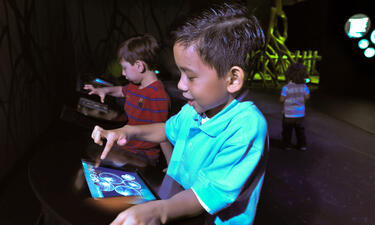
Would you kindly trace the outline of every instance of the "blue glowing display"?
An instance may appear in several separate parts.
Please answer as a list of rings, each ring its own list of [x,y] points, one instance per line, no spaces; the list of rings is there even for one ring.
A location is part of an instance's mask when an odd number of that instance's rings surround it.
[[[366,39],[361,39],[358,43],[359,48],[362,49],[366,49],[369,45],[369,41]]]
[[[136,196],[140,197],[132,201],[133,204],[137,204],[153,200],[157,199],[146,185],[140,176],[135,172],[130,172],[121,170],[117,170],[103,167],[95,167],[94,163],[87,162],[82,160],[82,164],[86,180],[91,194],[93,198],[117,197],[118,196]]]
[[[95,82],[106,86],[114,86],[112,84],[99,78],[97,78],[93,81]]]

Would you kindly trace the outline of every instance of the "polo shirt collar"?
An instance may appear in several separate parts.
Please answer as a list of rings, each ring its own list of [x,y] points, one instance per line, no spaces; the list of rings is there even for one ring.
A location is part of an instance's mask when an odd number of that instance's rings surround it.
[[[217,114],[213,117],[203,124],[199,124],[198,126],[203,132],[212,137],[215,137],[222,133],[228,125],[235,113],[235,110],[231,110],[238,105],[239,101],[235,99],[230,103],[230,104]],[[195,116],[194,115],[194,120],[198,123],[200,123],[201,119],[201,114],[200,116],[197,112]]]

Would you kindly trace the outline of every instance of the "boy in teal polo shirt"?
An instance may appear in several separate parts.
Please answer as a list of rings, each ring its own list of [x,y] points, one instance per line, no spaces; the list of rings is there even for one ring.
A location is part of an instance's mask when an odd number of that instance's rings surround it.
[[[178,114],[169,119],[166,123],[132,126],[127,125],[121,128],[113,130],[105,130],[96,126],[91,136],[97,144],[103,145],[102,139],[108,139],[101,157],[105,158],[114,143],[121,145],[134,138],[155,142],[162,142],[168,139],[174,146],[167,173],[186,189],[169,199],[154,201],[134,206],[120,213],[112,224],[163,224],[174,219],[198,215],[206,211],[212,215],[214,224],[252,224],[255,216],[256,209],[263,180],[263,173],[246,200],[240,207],[235,207],[237,211],[221,216],[223,211],[228,211],[244,191],[245,184],[254,171],[261,157],[265,141],[267,127],[266,122],[262,114],[251,101],[245,100],[246,92],[243,88],[247,72],[246,58],[249,52],[261,48],[264,43],[264,35],[255,17],[250,17],[242,6],[225,4],[216,8],[209,9],[199,16],[189,20],[181,27],[174,32],[175,42],[173,49],[175,61],[181,73],[178,87],[188,102]]]

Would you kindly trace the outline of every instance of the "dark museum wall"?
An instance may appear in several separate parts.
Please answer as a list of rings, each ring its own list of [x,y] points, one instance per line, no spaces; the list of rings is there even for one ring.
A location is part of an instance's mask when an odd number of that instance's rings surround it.
[[[0,5],[0,172],[0,182],[6,179],[12,169],[22,165],[34,153],[27,151],[34,141],[58,118],[63,104],[72,102],[78,77],[84,74],[104,74],[114,59],[117,48],[122,41],[136,33],[150,33],[156,36],[163,46],[162,59],[165,70],[173,73],[173,58],[171,54],[168,32],[181,17],[191,10],[196,10],[211,2],[221,1],[174,0],[27,0],[3,0]],[[321,89],[342,91],[346,87],[356,85],[360,86],[373,78],[361,73],[365,71],[358,68],[361,56],[349,48],[343,46],[347,45],[343,30],[344,22],[342,17],[346,12],[341,11],[329,1],[321,0],[290,1],[295,4],[284,7],[289,23],[287,46],[291,50],[318,50],[323,59],[318,66],[321,77]],[[272,0],[266,1],[247,0],[247,4],[258,6],[256,12],[264,24],[267,19]],[[171,79],[173,74],[164,78]]]
[[[63,104],[73,101],[77,80],[80,75],[88,73],[102,75],[115,57],[117,49],[121,42],[129,37],[138,33],[150,33],[156,36],[163,46],[168,46],[168,29],[175,20],[190,9],[190,2],[181,0],[156,1],[146,0],[121,1],[117,0],[104,1],[100,0],[62,0],[58,1],[38,0],[4,0],[0,5],[0,155],[0,181],[4,180],[12,169],[18,166],[27,166],[23,163],[34,154],[28,151],[34,140],[44,132],[58,118]],[[172,57],[169,51],[164,51],[165,57]]]

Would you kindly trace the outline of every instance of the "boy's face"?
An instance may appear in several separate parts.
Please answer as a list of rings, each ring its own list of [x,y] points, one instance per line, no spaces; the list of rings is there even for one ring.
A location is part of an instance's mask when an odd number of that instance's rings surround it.
[[[227,89],[228,82],[226,76],[222,78],[219,78],[215,69],[204,63],[195,50],[195,44],[186,48],[177,42],[173,47],[174,57],[177,65],[181,73],[178,88],[183,92],[183,96],[188,99],[188,103],[193,106],[198,113],[205,113],[209,118],[215,115],[228,105],[233,99]]]
[[[122,67],[122,75],[126,77],[125,78],[131,82],[136,84],[140,84],[142,80],[143,76],[142,75],[139,71],[139,69],[136,63],[133,64],[135,65],[132,65],[128,62],[122,59],[120,63]]]

